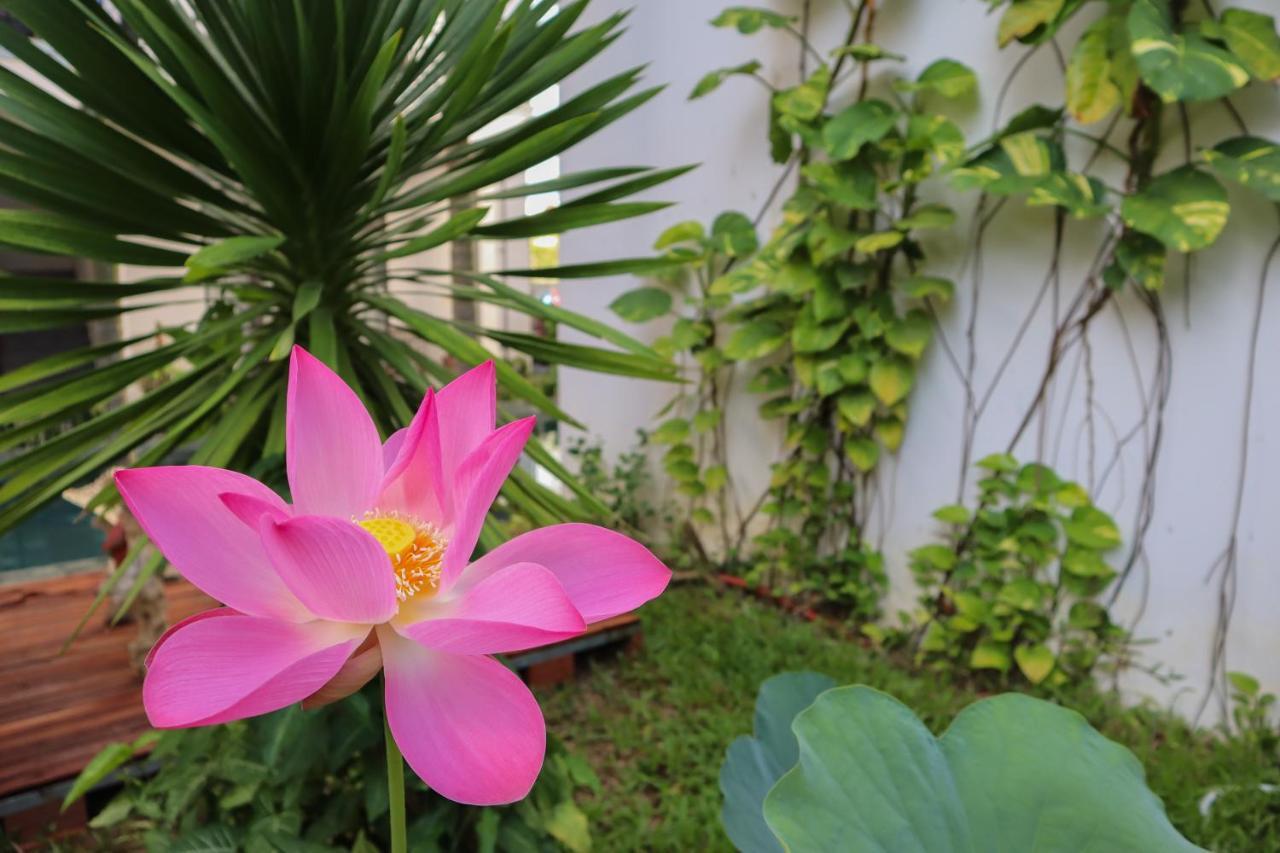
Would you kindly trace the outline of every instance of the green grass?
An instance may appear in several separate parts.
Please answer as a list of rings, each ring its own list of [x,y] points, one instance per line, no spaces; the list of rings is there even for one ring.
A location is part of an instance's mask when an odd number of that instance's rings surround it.
[[[906,672],[883,655],[733,591],[687,586],[673,588],[644,609],[645,652],[593,667],[571,687],[552,690],[541,697],[549,729],[588,761],[602,780],[601,790],[584,794],[579,803],[590,817],[596,850],[732,850],[720,827],[718,773],[726,746],[735,736],[751,732],[754,698],[761,680],[785,670],[807,669],[829,674],[841,683],[865,683],[887,691],[911,706],[934,731],[942,731],[957,711],[980,696],[972,689],[947,683],[937,675]],[[1226,740],[1210,732],[1196,732],[1168,714],[1147,708],[1123,708],[1112,698],[1089,690],[1058,699],[1083,713],[1101,732],[1133,749],[1147,769],[1150,785],[1164,800],[1172,820],[1188,838],[1214,850],[1280,850],[1280,795],[1254,794],[1251,785],[1280,782],[1276,759],[1241,738]],[[1217,786],[1235,786],[1239,793],[1224,798],[1211,824],[1200,818],[1196,804],[1205,792]]]

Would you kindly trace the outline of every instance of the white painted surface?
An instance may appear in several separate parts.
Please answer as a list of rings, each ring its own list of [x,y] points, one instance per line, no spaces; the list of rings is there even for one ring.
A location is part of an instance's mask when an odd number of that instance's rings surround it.
[[[1218,612],[1217,585],[1205,577],[1228,542],[1240,457],[1248,343],[1263,256],[1278,227],[1275,212],[1257,197],[1231,186],[1232,219],[1218,244],[1195,257],[1189,307],[1175,258],[1164,300],[1173,343],[1173,384],[1164,422],[1154,520],[1147,538],[1148,565],[1128,585],[1117,610],[1125,618],[1137,615],[1144,588],[1147,601],[1136,634],[1157,641],[1143,649],[1143,661],[1180,674],[1185,680],[1167,685],[1136,673],[1125,680],[1130,691],[1193,713],[1207,679],[1212,632]],[[655,236],[670,223],[692,218],[706,222],[726,208],[755,214],[778,173],[765,143],[766,92],[748,79],[729,80],[720,91],[693,103],[684,97],[705,71],[757,58],[785,85],[795,81],[796,50],[789,36],[767,33],[747,37],[708,26],[723,0],[595,0],[588,13],[592,21],[623,7],[633,7],[624,38],[566,86],[566,97],[612,72],[647,62],[646,82],[670,84],[655,100],[564,156],[564,173],[601,166],[703,164],[698,170],[648,194],[679,204],[647,218],[564,235],[564,263],[646,254]],[[1143,389],[1150,390],[1155,351],[1150,317],[1128,297],[1094,324],[1090,337],[1096,410],[1094,441],[1083,424],[1084,373],[1068,395],[1070,361],[1059,383],[1043,443],[1032,428],[1016,452],[1027,461],[1036,456],[1098,491],[1097,499],[1128,531],[1135,515],[1145,436],[1141,431],[1121,450],[1112,472],[1103,478],[1121,436],[1140,420],[1139,386],[1119,318],[1127,324]],[[1280,293],[1271,292],[1262,320],[1244,507],[1239,528],[1238,594],[1229,634],[1228,669],[1252,672],[1271,691],[1280,690],[1279,582],[1280,527],[1273,520],[1280,503],[1280,450],[1273,441],[1280,424],[1280,397],[1271,368],[1280,356]],[[935,342],[925,358],[903,446],[883,482],[893,510],[875,523],[895,579],[888,610],[909,604],[913,596],[905,568],[905,552],[937,533],[930,511],[956,498],[965,394],[956,373]],[[906,0],[883,6],[877,24],[877,42],[909,57],[901,72],[913,76],[932,60],[948,56],[972,66],[985,85],[976,106],[947,112],[976,140],[995,124],[996,89],[1024,49],[995,50],[995,22],[981,0],[937,4]],[[984,394],[1047,273],[1053,214],[1012,202],[988,235],[976,327],[976,392]],[[563,370],[560,401],[604,440],[610,453],[626,449],[671,393],[663,385]],[[978,426],[975,456],[1004,448],[1033,395],[1047,359],[1053,299],[1045,301],[998,385]],[[731,417],[731,460],[742,491],[753,496],[762,488],[778,437],[754,415],[756,402],[741,394]],[[1057,106],[1063,97],[1057,59],[1043,50],[1011,88],[1003,119],[1035,100]],[[1059,298],[1064,305],[1074,294],[1098,241],[1097,223],[1073,223],[1068,229]],[[567,281],[561,286],[565,307],[613,321],[606,305],[636,280]],[[969,239],[973,196],[958,201],[962,226],[930,245],[931,272],[957,277]],[[1280,95],[1257,86],[1236,99],[1257,135],[1280,138]],[[944,316],[945,337],[963,361],[966,355],[964,327],[975,294],[972,276],[958,281],[958,301]],[[1234,133],[1219,106],[1192,106],[1191,115],[1208,145]],[[837,3],[816,2],[815,41],[828,46],[840,38],[844,24]],[[1161,170],[1182,162],[1181,144],[1173,142],[1160,163]],[[656,322],[638,332],[650,340],[663,331]],[[774,0],[771,7],[793,12],[800,4]],[[1270,288],[1280,285],[1279,263],[1271,271]]]

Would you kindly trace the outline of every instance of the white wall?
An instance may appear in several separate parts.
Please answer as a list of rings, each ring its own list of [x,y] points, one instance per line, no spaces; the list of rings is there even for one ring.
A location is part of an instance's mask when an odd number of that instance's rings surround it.
[[[1184,297],[1179,260],[1173,257],[1164,302],[1171,333],[1173,376],[1157,476],[1155,515],[1145,544],[1149,560],[1126,587],[1117,611],[1124,619],[1138,617],[1136,635],[1156,641],[1142,650],[1142,662],[1178,673],[1184,680],[1168,685],[1134,672],[1125,687],[1194,714],[1208,677],[1212,634],[1218,612],[1218,579],[1206,576],[1228,542],[1240,459],[1248,346],[1264,253],[1277,231],[1275,212],[1259,198],[1231,187],[1232,219],[1217,245],[1195,257],[1189,304]],[[656,100],[564,156],[563,172],[608,165],[703,163],[698,170],[650,193],[679,205],[643,219],[566,234],[562,247],[566,264],[646,253],[662,227],[690,217],[707,222],[725,208],[755,213],[776,177],[764,140],[766,92],[741,78],[696,103],[684,97],[706,70],[758,58],[787,86],[795,80],[796,49],[786,35],[763,33],[748,37],[706,25],[725,4],[722,0],[595,0],[588,14],[594,19],[633,5],[626,36],[566,86],[566,97],[617,70],[648,62],[647,82],[670,84]],[[1154,420],[1124,445],[1110,474],[1103,478],[1119,439],[1142,422],[1138,381],[1150,393],[1156,341],[1148,314],[1129,297],[1093,324],[1090,341],[1095,409],[1092,432],[1084,418],[1085,371],[1071,385],[1072,359],[1058,381],[1043,443],[1034,427],[1016,450],[1021,458],[1046,460],[1063,474],[1098,489],[1096,498],[1128,531],[1135,517],[1143,457]],[[1252,672],[1269,690],[1280,691],[1280,622],[1274,618],[1280,599],[1274,554],[1280,553],[1280,527],[1272,519],[1280,502],[1280,450],[1272,440],[1280,426],[1280,397],[1270,369],[1280,352],[1280,294],[1272,293],[1262,316],[1248,468],[1239,533],[1238,592],[1228,638],[1228,669]],[[925,357],[904,444],[882,483],[891,510],[875,522],[895,579],[888,610],[911,603],[904,554],[937,533],[930,511],[955,499],[959,481],[964,387],[936,342]],[[996,51],[995,21],[981,0],[935,2],[904,0],[883,6],[877,24],[877,42],[910,58],[900,71],[912,76],[937,57],[949,56],[974,67],[985,88],[973,109],[950,112],[976,140],[995,123],[996,90],[1024,48]],[[983,395],[1045,277],[1051,245],[1052,212],[1012,202],[988,234],[976,324],[975,389]],[[564,370],[561,403],[588,423],[612,453],[624,450],[671,393],[662,385]],[[1004,448],[1033,395],[1046,361],[1054,307],[1052,287],[978,423],[975,456]],[[929,246],[933,272],[958,278],[958,298],[943,320],[946,339],[963,363],[967,354],[964,329],[976,293],[972,276],[960,278],[974,197],[956,198],[962,225]],[[755,417],[755,402],[740,395],[732,420],[731,458],[744,493],[759,493],[778,437]],[[1012,86],[1002,118],[1034,101],[1061,104],[1061,73],[1051,52],[1041,51]],[[1062,306],[1075,294],[1098,241],[1098,223],[1069,225],[1058,300]],[[610,279],[562,283],[565,307],[612,320],[607,304],[636,281]],[[1257,136],[1280,137],[1280,102],[1274,90],[1254,89],[1236,98]],[[843,35],[839,4],[817,0],[814,39],[830,45]],[[1220,106],[1191,108],[1208,145],[1231,133]],[[1181,144],[1174,142],[1159,167],[1181,163]],[[774,0],[771,7],[794,12],[800,3]],[[662,329],[653,323],[641,335],[654,338]]]

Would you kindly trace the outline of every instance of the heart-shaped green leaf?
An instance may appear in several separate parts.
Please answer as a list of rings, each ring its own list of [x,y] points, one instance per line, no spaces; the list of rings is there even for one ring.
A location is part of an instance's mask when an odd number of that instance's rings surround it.
[[[894,225],[901,230],[920,229],[918,230],[947,228],[954,224],[956,218],[955,213],[951,208],[941,204],[927,204],[915,209],[910,215],[899,220]]]
[[[1148,290],[1159,290],[1163,284],[1167,250],[1161,242],[1147,235],[1132,230],[1124,235],[1117,246],[1116,258],[1125,274],[1140,286]]]
[[[806,313],[801,315],[793,329],[791,337],[793,348],[799,353],[813,353],[824,352],[836,344],[852,323],[852,317],[847,317],[828,323],[820,323]]]
[[[1086,124],[1096,122],[1107,116],[1120,103],[1121,92],[1111,76],[1110,42],[1113,28],[1121,24],[1119,18],[1108,15],[1100,19],[1088,28],[1076,43],[1066,73],[1067,109],[1076,120]]]
[[[870,421],[876,406],[876,400],[871,394],[864,392],[848,392],[840,396],[837,401],[837,408],[841,415],[856,427],[866,426]]]
[[[746,215],[737,211],[726,211],[718,215],[712,225],[710,240],[717,250],[730,257],[742,257],[756,251],[759,245],[755,227]]]
[[[690,434],[690,424],[688,420],[683,418],[671,418],[661,424],[651,435],[651,439],[657,444],[674,444],[684,441]]]
[[[1197,33],[1175,33],[1169,0],[1135,0],[1127,20],[1131,52],[1142,78],[1165,102],[1213,100],[1224,96],[1249,82],[1249,72],[1233,54],[1215,45]]]
[[[885,406],[890,406],[905,398],[910,391],[914,381],[914,369],[908,360],[898,357],[890,357],[881,360],[872,365],[869,375],[869,385],[876,396]]]
[[[1213,169],[1220,175],[1263,194],[1270,200],[1280,202],[1280,145],[1259,137],[1243,136],[1227,140],[1204,152],[1203,156]]]
[[[1211,175],[1189,166],[1184,166],[1155,178],[1142,190],[1125,198],[1121,210],[1124,221],[1130,227],[1157,238],[1171,249],[1186,252],[1202,249],[1214,242],[1226,223],[1230,209],[1224,188]]]
[[[739,75],[754,75],[761,67],[761,63],[757,61],[751,61],[739,65],[720,68],[707,73],[698,82],[688,96],[691,101],[704,96],[715,90],[729,77]]]
[[[657,287],[642,287],[623,294],[609,304],[609,308],[621,318],[633,323],[643,323],[668,313],[672,306],[672,297],[669,292]]]
[[[892,230],[868,234],[857,239],[854,243],[854,247],[860,252],[870,254],[896,246],[904,240],[904,235],[901,231]]]
[[[989,669],[1004,672],[1010,668],[1010,657],[1007,645],[989,640],[983,640],[976,645],[971,654],[969,664],[972,669]]]
[[[892,349],[917,360],[923,353],[932,336],[932,326],[928,315],[921,311],[914,310],[888,327],[885,333],[885,340]]]
[[[774,96],[772,102],[773,108],[783,117],[790,117],[805,122],[811,121],[821,114],[826,101],[830,84],[830,67],[823,65],[801,84],[778,92]]]
[[[845,441],[844,448],[846,454],[850,460],[863,473],[871,471],[878,461],[880,449],[876,442],[868,438],[862,437],[850,437]]]
[[[963,524],[968,522],[971,516],[970,511],[962,505],[958,504],[953,504],[941,507],[933,512],[933,516],[944,523],[955,525]]]
[[[724,349],[725,355],[735,361],[753,360],[764,356],[776,350],[786,342],[788,331],[780,324],[773,321],[752,321],[737,329],[730,338]]]
[[[654,250],[661,250],[682,243],[701,243],[705,238],[705,230],[702,224],[695,220],[686,220],[669,227],[663,231],[653,245]]]
[[[891,130],[898,116],[897,110],[879,99],[868,99],[855,103],[833,116],[824,126],[822,135],[823,143],[833,160],[846,160],[855,157],[864,144],[879,141]]]
[[[1019,646],[1014,650],[1014,657],[1019,669],[1032,684],[1040,684],[1052,671],[1055,664],[1055,659],[1051,650],[1043,644]]]
[[[1064,0],[1013,0],[1002,15],[998,28],[998,45],[1004,47],[1012,40],[1030,35],[1037,29],[1045,26],[1055,19],[1064,6]]]
[[[957,61],[949,59],[938,59],[925,68],[914,83],[898,83],[898,88],[908,91],[931,91],[947,98],[958,98],[969,94],[977,89],[977,79],[972,69]]]
[[[784,28],[789,26],[795,19],[765,8],[736,6],[724,9],[710,23],[717,27],[733,27],[745,35],[753,34],[765,27],[774,28]]]
[[[889,417],[882,420],[878,420],[873,427],[873,432],[876,438],[887,451],[896,452],[900,447],[905,434],[905,425],[902,420],[897,417]]]
[[[1104,550],[1113,548],[1121,544],[1121,535],[1113,519],[1106,513],[1092,506],[1082,506],[1073,510],[1071,518],[1064,523],[1064,530],[1070,543],[1093,549]]]
[[[935,298],[944,301],[950,300],[954,293],[954,284],[948,279],[930,276],[915,276],[903,280],[898,284],[904,294],[912,298],[919,299]]]
[[[1223,11],[1216,28],[1231,51],[1257,79],[1265,81],[1273,81],[1280,77],[1280,37],[1277,33],[1275,20],[1272,16],[1245,9],[1230,8]]]

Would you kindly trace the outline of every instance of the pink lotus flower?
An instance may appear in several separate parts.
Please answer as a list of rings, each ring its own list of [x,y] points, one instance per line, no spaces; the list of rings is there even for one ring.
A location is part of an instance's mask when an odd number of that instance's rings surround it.
[[[287,402],[287,471],[293,506],[253,479],[232,471],[198,466],[138,468],[117,473],[119,492],[149,537],[188,580],[225,606],[198,614],[171,628],[151,652],[142,696],[151,723],[162,728],[210,725],[262,714],[304,700],[319,704],[352,693],[385,668],[385,706],[391,732],[412,769],[432,788],[454,801],[483,805],[512,802],[527,795],[541,767],[545,748],[545,725],[537,702],[519,678],[490,655],[535,647],[576,635],[592,623],[636,608],[664,590],[671,573],[647,549],[624,535],[589,524],[562,524],[529,532],[470,562],[485,516],[531,433],[533,417],[495,428],[496,394],[493,363],[479,366],[424,400],[412,423],[381,444],[375,425],[352,390],[318,360],[296,347],[291,360]]]

